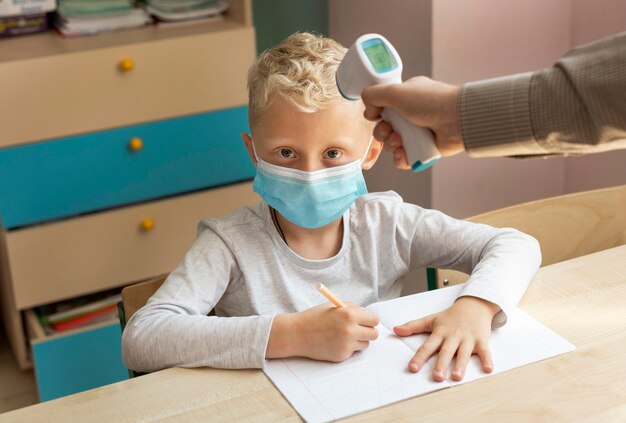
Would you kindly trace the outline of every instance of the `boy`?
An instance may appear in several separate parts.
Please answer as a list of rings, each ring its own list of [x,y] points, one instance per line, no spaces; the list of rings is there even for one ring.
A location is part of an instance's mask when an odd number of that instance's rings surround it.
[[[440,351],[432,377],[439,382],[445,379],[452,359],[457,356],[451,378],[461,380],[471,355],[477,352],[487,373],[493,368],[487,344],[493,321],[504,320],[506,311],[517,304],[541,262],[537,241],[513,229],[501,229],[455,220],[440,213],[407,204],[394,192],[367,194],[361,170],[371,168],[381,152],[382,144],[371,137],[374,124],[363,119],[363,103],[343,100],[335,87],[335,71],[346,50],[334,41],[309,34],[295,34],[262,54],[248,72],[250,134],[241,134],[257,172],[253,188],[265,201],[254,207],[242,207],[230,217],[203,220],[199,226],[197,240],[157,293],[129,321],[123,335],[123,356],[127,367],[140,371],[151,371],[172,366],[238,368],[263,367],[265,358],[303,356],[318,360],[343,361],[376,340],[378,316],[358,306],[399,296],[401,287],[398,280],[409,271],[421,267],[453,268],[473,273],[468,285],[450,309],[394,328],[399,337],[430,331],[431,335],[407,365],[416,373],[430,356]],[[335,308],[315,290],[316,282],[322,282],[342,299],[355,303],[345,308]],[[213,309],[216,316],[206,316]]]

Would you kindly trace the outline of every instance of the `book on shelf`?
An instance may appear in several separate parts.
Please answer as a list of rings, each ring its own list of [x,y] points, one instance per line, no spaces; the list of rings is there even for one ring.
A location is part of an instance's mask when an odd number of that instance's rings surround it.
[[[142,26],[151,23],[152,19],[143,8],[136,7],[132,0],[59,0],[58,12],[56,16],[55,25],[62,35],[67,36],[94,35],[99,33]]]
[[[76,318],[89,313],[117,304],[117,302],[121,301],[121,295],[117,294],[109,297],[82,305],[49,314],[46,319],[50,323],[59,323]]]
[[[122,298],[118,290],[113,290],[78,298],[62,301],[58,303],[37,307],[35,310],[45,331],[50,334],[60,332],[103,321],[115,319],[117,316],[117,304]]]
[[[4,17],[0,15],[0,38],[7,38],[17,36],[37,33],[45,31],[49,28],[47,16],[44,12],[39,14]]]
[[[193,20],[214,18],[218,17],[228,9],[229,3],[223,0],[143,0],[142,2],[149,13],[156,18],[158,22],[172,22]]]
[[[78,328],[82,326],[112,319],[117,315],[117,303],[109,306],[87,313],[78,316],[67,320],[56,323],[51,323],[50,326],[57,332],[61,332]]]
[[[56,0],[0,0],[0,17],[22,16],[31,15],[38,15],[55,10],[56,6]]]

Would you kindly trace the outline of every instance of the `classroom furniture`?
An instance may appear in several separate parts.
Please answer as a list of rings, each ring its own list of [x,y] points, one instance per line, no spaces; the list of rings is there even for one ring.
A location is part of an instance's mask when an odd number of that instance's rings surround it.
[[[576,351],[484,379],[417,397],[346,419],[352,421],[392,422],[403,421],[499,421],[505,418],[507,422],[552,421],[618,421],[624,414],[624,393],[626,389],[626,339],[622,331],[626,324],[626,315],[623,311],[623,300],[626,296],[626,244],[541,268],[532,282],[520,304],[522,309],[574,344]],[[150,421],[164,420],[202,422],[209,420],[270,422],[281,421],[300,421],[297,414],[260,370],[227,370],[204,368],[192,369],[172,368],[66,397],[55,401],[36,405],[0,415],[0,422],[36,422],[44,419],[49,422]]]
[[[250,0],[230,0],[230,9],[223,19],[201,24],[165,27],[147,27],[79,38],[64,39],[54,32],[0,42],[0,117],[0,294],[6,331],[20,368],[34,367],[41,401],[127,378],[120,351],[120,326],[116,320],[53,335],[45,333],[33,311],[35,307],[124,286],[165,273],[175,267],[195,238],[197,223],[203,218],[231,213],[240,205],[258,202],[250,183],[255,171],[239,134],[248,130],[246,73],[255,56],[255,39]]]
[[[165,274],[158,277],[122,288],[122,303],[125,321],[128,321],[136,311],[145,305],[147,301],[160,287],[168,276],[169,275]]]
[[[542,266],[551,264],[620,245],[626,244],[626,184],[613,187],[587,191],[533,201],[485,213],[465,219],[472,222],[482,223],[497,227],[512,227],[535,237],[540,243],[542,254]],[[461,272],[444,269],[428,269],[429,289],[466,282],[469,276]]]
[[[122,301],[118,302],[117,305],[119,321],[123,333],[127,322],[135,312],[145,305],[148,299],[157,291],[167,278],[167,274],[158,277],[134,284],[123,288],[121,292],[122,297]],[[128,369],[128,374],[129,378],[144,375],[145,373]]]
[[[146,304],[149,298],[158,290],[168,277],[168,273],[160,276],[125,287],[121,290],[122,300],[117,304],[122,333],[125,328],[126,323],[134,314],[137,311]],[[138,372],[128,368],[128,374],[130,378],[147,374],[142,372]],[[208,315],[214,315],[213,309]]]

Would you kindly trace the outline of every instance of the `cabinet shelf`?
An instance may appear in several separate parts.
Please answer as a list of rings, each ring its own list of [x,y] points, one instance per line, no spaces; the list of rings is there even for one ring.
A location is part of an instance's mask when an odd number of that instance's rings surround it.
[[[53,32],[0,42],[0,91],[6,101],[0,102],[0,116],[7,116],[1,127],[0,148],[52,140],[79,135],[240,106],[247,104],[246,73],[255,55],[254,29],[243,16],[237,17],[237,6],[250,3],[233,1],[231,14],[220,20],[167,28],[151,26],[78,38],[64,38]],[[133,63],[130,68],[122,66],[126,62]]]
[[[122,46],[132,44],[159,41],[171,38],[196,36],[216,32],[224,32],[252,26],[249,2],[242,0],[231,0],[229,9],[223,18],[201,23],[190,23],[186,25],[170,27],[150,25],[138,28],[108,32],[92,36],[74,37],[63,37],[58,32],[51,30],[44,33],[13,38],[8,40],[0,41],[0,63],[5,62],[36,59],[55,55]]]

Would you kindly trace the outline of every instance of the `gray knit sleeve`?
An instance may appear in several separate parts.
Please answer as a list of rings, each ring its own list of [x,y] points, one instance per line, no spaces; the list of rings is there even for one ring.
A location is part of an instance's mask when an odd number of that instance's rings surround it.
[[[500,156],[571,155],[600,152],[622,148],[626,148],[626,32],[594,43],[578,47],[559,60],[554,67],[531,73],[526,73],[469,83],[463,87],[459,101],[460,128],[466,149],[471,156],[478,157]]]
[[[138,371],[149,372],[171,367],[260,368],[264,366],[266,349],[274,315],[222,317],[208,315],[222,296],[229,283],[239,272],[238,264],[230,249],[220,236],[209,228],[203,228],[193,245],[179,264],[170,274],[159,290],[148,300],[147,304],[135,313],[128,321],[122,337],[122,356],[126,367]]]

